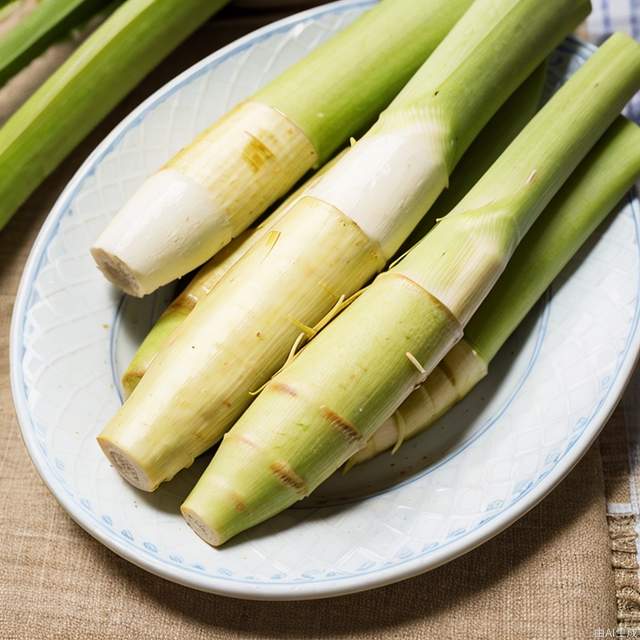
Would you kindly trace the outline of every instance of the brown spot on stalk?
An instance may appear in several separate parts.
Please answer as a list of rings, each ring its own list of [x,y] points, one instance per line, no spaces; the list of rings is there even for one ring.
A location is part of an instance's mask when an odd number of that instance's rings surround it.
[[[269,384],[269,388],[273,391],[277,393],[282,393],[287,395],[291,397],[297,397],[298,395],[297,391],[291,386],[285,383],[279,382],[273,382]]]
[[[139,381],[145,374],[147,370],[138,369],[130,371],[123,375],[122,379],[122,383],[126,386],[127,383],[132,382]]]
[[[191,311],[196,306],[197,300],[192,296],[188,294],[182,294],[173,301],[169,307],[169,309],[176,310],[183,310]]]
[[[259,450],[262,448],[246,435],[237,435],[232,431],[225,433],[224,438],[226,440],[231,439],[241,443],[253,449]]]
[[[242,157],[255,174],[267,163],[267,162],[275,157],[272,151],[258,138],[249,132],[244,132],[249,136],[250,140],[242,151]]]
[[[444,376],[446,377],[454,389],[456,388],[456,377],[454,372],[450,368],[444,360],[440,362],[439,367]]]
[[[290,488],[303,497],[307,495],[307,491],[306,484],[303,479],[294,472],[286,463],[279,462],[275,462],[270,465],[271,472],[277,477],[280,482]]]
[[[228,494],[231,501],[236,511],[241,512],[246,509],[246,504],[240,495],[235,491],[230,489]]]
[[[358,443],[362,441],[362,436],[355,426],[350,422],[326,406],[322,406],[321,411],[322,415],[326,418],[331,425],[341,432],[344,437],[351,443]]]

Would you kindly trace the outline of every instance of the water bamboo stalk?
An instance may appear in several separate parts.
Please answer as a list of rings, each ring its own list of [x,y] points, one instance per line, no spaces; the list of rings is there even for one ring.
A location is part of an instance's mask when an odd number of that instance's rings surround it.
[[[96,263],[110,281],[131,295],[142,296],[200,266],[241,232],[296,183],[310,168],[321,165],[352,135],[360,133],[393,98],[471,4],[471,0],[384,0],[348,27],[213,124],[146,181],[110,223],[91,249]]]
[[[432,371],[426,381],[411,394],[392,417],[388,418],[367,442],[366,446],[351,457],[346,464],[350,468],[393,448],[394,453],[402,442],[424,431],[467,395],[486,374],[493,358],[568,262],[602,222],[640,175],[640,128],[621,116],[610,128],[568,180],[527,235],[498,282],[466,327],[464,336]]]
[[[287,508],[310,493],[354,454],[427,376],[461,337],[465,326],[504,269],[522,237],[640,85],[640,45],[620,33],[610,38],[545,106],[456,208],[395,266],[383,274],[287,366],[271,382],[226,435],[213,460],[181,508],[188,523],[206,542],[216,545]]]
[[[116,10],[22,106],[0,129],[0,229],[4,226],[17,209],[35,189],[63,160],[68,154],[119,101],[152,69],[171,51],[224,4],[226,0],[129,0]]]
[[[53,43],[66,36],[75,28],[106,7],[113,0],[44,0],[23,20],[0,39],[0,86],[4,85],[7,81],[44,51]]]
[[[399,252],[403,254],[410,249],[428,233],[437,221],[452,211],[530,121],[541,106],[547,72],[547,66],[545,61],[509,99],[481,132],[457,165],[451,177],[449,186],[438,198],[427,214],[420,221]]]

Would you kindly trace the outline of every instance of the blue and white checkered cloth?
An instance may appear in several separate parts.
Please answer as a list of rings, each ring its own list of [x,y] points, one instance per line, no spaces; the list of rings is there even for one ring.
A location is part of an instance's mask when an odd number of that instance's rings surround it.
[[[640,0],[592,0],[593,10],[586,23],[586,37],[590,41],[598,45],[614,31],[623,31],[633,36],[636,40],[640,41]],[[637,94],[628,107],[625,114],[640,124],[640,94]]]

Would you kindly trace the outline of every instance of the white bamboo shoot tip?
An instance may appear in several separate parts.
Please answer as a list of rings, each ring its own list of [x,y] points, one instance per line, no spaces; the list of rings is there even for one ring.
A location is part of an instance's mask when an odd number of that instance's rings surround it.
[[[175,170],[165,169],[148,178],[103,232],[91,250],[94,260],[107,279],[127,293],[139,297],[151,292],[175,278],[175,271],[185,273],[208,257],[209,250],[195,231],[206,223],[211,228],[211,221],[218,222],[214,234],[228,242],[233,234],[225,214],[218,210],[207,189]],[[153,224],[149,224],[149,218],[153,218]]]

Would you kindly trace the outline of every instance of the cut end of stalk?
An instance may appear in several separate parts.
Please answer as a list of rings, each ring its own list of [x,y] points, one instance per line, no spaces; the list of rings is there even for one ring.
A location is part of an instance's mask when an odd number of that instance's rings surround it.
[[[215,199],[208,189],[195,179],[175,169],[164,168],[145,180],[103,231],[92,247],[91,252],[98,266],[110,281],[128,293],[139,297],[149,293],[201,265],[233,238],[233,232],[224,203],[225,189],[221,187]],[[221,180],[221,184],[229,188],[229,180]]]
[[[157,483],[153,483],[149,477],[138,463],[132,459],[130,455],[108,439],[102,436],[98,436],[97,440],[102,450],[111,463],[124,479],[137,488],[144,491],[151,492],[157,488]]]
[[[220,535],[208,526],[193,510],[183,504],[181,507],[181,512],[186,522],[200,538],[210,545],[216,547],[221,545],[227,540]]]
[[[102,248],[95,246],[91,248],[91,253],[99,269],[111,283],[126,293],[136,297],[141,297],[145,295],[145,291],[138,279],[131,269],[121,259]]]

